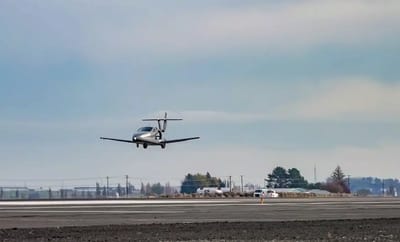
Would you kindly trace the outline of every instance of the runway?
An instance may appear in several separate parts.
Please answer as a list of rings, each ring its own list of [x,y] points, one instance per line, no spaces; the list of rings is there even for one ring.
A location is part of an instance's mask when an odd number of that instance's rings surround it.
[[[262,205],[259,199],[249,198],[245,199],[202,199],[138,200],[96,200],[74,201],[0,201],[0,228],[56,227],[71,226],[113,225],[141,224],[164,223],[225,222],[254,222],[308,220],[358,219],[375,218],[400,218],[400,198],[352,198],[296,199],[266,199]]]

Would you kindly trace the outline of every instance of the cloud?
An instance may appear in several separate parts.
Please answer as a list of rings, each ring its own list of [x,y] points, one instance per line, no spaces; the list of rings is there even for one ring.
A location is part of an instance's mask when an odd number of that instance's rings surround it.
[[[54,53],[52,58],[57,58],[62,51],[75,55],[81,55],[92,61],[115,61],[125,57],[141,59],[147,56],[177,57],[182,56],[208,56],[216,54],[238,52],[251,50],[258,51],[286,51],[290,52],[334,44],[365,46],[395,41],[400,33],[400,14],[400,2],[395,0],[381,1],[331,1],[299,1],[288,3],[279,3],[263,2],[229,7],[215,3],[205,7],[188,4],[178,7],[165,6],[161,3],[156,3],[169,11],[159,11],[151,4],[100,1],[88,4],[71,2],[46,4],[45,8],[37,3],[28,5],[17,3],[7,3],[10,10],[0,22],[3,46],[2,50],[13,58],[16,53],[22,55],[26,58],[34,56],[37,63],[37,58]],[[13,22],[13,28],[6,23]],[[63,26],[62,31],[58,26]]]
[[[269,99],[260,97],[269,95],[267,89],[260,84],[247,91],[261,99],[256,103],[251,101],[251,109],[246,107],[247,98],[233,101],[234,112],[226,109],[188,109],[162,110],[156,112],[129,114],[123,114],[116,116],[90,116],[77,119],[45,121],[41,120],[12,120],[2,119],[0,123],[5,130],[14,128],[23,129],[76,129],[80,128],[85,129],[102,129],[115,127],[126,128],[140,126],[142,118],[151,117],[163,117],[166,110],[170,118],[182,118],[189,123],[206,123],[210,124],[219,123],[239,124],[246,123],[254,123],[266,121],[330,121],[351,122],[355,121],[362,122],[400,122],[400,82],[389,83],[369,78],[360,78],[346,77],[339,79],[320,82],[309,82],[289,92],[288,97],[293,96],[290,100],[270,100],[273,104],[269,103]],[[213,105],[203,104],[207,107],[213,107]]]
[[[282,116],[289,118],[304,120],[330,120],[349,121],[353,120],[362,121],[396,121],[400,120],[400,107],[399,103],[400,97],[400,83],[385,83],[367,79],[345,79],[332,82],[328,85],[322,87],[318,87],[314,89],[312,94],[287,107]]]
[[[249,50],[287,51],[291,52],[311,48],[320,45],[338,44],[351,45],[367,45],[386,41],[400,34],[400,29],[397,23],[400,22],[400,3],[396,1],[377,2],[373,1],[299,1],[291,4],[276,4],[266,3],[236,7],[216,7],[198,10],[191,8],[180,9],[168,14],[163,14],[151,19],[144,19],[140,26],[132,27],[128,24],[115,25],[111,24],[106,25],[102,28],[94,28],[87,26],[98,31],[88,31],[89,35],[84,36],[86,40],[96,39],[97,45],[88,45],[86,50],[91,53],[88,54],[108,52],[107,56],[111,54],[124,54],[132,52],[138,53],[144,52],[159,55],[171,54],[180,55],[208,55],[216,53]],[[99,45],[103,50],[98,49]]]
[[[289,103],[279,104],[274,107],[265,104],[259,107],[259,112],[229,112],[217,110],[186,110],[180,112],[188,122],[233,123],[251,123],[271,120],[298,121],[340,121],[344,122],[348,121],[373,122],[396,122],[400,120],[400,83],[387,83],[367,78],[341,78],[343,79],[329,81],[324,84],[308,84],[303,86],[297,93],[298,98],[292,99]]]

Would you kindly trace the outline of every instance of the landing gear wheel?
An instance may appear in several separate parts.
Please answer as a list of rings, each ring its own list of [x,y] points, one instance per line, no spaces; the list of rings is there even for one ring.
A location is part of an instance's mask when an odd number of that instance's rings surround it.
[[[148,145],[147,144],[143,144],[143,148],[146,149],[147,149]]]
[[[136,144],[137,148],[139,148],[139,144],[138,143]]]
[[[161,144],[161,148],[164,149],[166,148],[166,145],[165,144]]]

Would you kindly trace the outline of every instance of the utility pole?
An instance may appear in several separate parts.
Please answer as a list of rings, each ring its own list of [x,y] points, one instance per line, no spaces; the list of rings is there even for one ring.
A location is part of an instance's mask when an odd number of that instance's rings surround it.
[[[314,164],[314,185],[317,181],[317,177],[316,164]]]
[[[109,176],[106,177],[107,183],[106,192],[106,196],[108,199],[109,193]]]
[[[230,192],[232,192],[232,178],[231,180],[232,176],[229,176],[229,181],[230,185],[229,183],[230,187]]]
[[[348,175],[348,180],[347,181],[348,185],[347,183],[348,187],[348,188],[351,194],[350,187],[350,175]]]
[[[129,179],[128,181],[129,178],[127,174],[125,178],[126,178],[126,197],[130,196],[129,195]]]
[[[382,196],[385,196],[385,188],[384,179],[382,179]]]
[[[243,175],[241,175],[241,192],[243,193],[244,192],[243,185]]]

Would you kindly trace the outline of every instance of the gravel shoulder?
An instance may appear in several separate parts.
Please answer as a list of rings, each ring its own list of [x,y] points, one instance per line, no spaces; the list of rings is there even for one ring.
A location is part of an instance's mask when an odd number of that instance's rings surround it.
[[[246,241],[252,240],[263,241],[279,240],[292,241],[367,241],[400,241],[400,218],[394,218],[390,219],[337,220],[307,221],[269,222],[227,222],[160,224],[118,225],[77,227],[43,228],[22,228],[0,229],[0,241],[196,241],[200,240],[205,241],[214,240],[235,241],[239,240]]]

